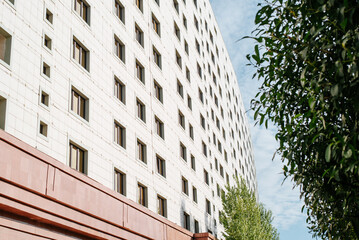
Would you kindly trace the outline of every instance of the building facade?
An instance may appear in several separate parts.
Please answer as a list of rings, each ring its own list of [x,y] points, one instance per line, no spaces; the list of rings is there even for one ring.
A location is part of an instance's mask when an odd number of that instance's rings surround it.
[[[194,233],[209,232],[220,238],[223,228],[218,221],[221,208],[220,194],[227,183],[233,183],[234,176],[241,176],[252,190],[256,192],[256,176],[248,124],[236,77],[212,10],[208,0],[39,0],[32,1],[15,0],[0,0],[0,128],[33,147],[156,213]]]

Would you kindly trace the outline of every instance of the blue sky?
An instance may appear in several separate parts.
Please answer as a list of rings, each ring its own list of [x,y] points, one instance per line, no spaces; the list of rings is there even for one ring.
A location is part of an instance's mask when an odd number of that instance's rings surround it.
[[[264,203],[266,207],[272,210],[274,217],[274,224],[279,231],[281,240],[308,240],[313,239],[309,233],[306,224],[306,214],[300,212],[303,204],[299,197],[299,190],[293,187],[293,183],[288,179],[282,185],[283,179],[282,169],[283,165],[278,156],[272,161],[273,154],[277,146],[274,136],[276,131],[275,127],[271,126],[267,129],[258,125],[254,127],[253,112],[246,112],[251,126],[251,132],[255,158],[260,202]],[[246,53],[253,53],[253,43],[249,40],[236,41],[244,36],[249,35],[254,28],[254,18],[258,9],[256,0],[211,0],[211,4],[217,21],[235,70],[239,84],[244,105],[247,111],[249,109],[250,101],[254,97],[257,92],[260,82],[252,77],[254,69],[247,66]]]

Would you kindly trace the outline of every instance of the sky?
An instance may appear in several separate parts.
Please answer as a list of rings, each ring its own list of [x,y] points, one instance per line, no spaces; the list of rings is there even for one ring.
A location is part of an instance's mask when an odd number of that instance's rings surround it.
[[[281,240],[308,240],[313,239],[307,228],[306,219],[306,213],[300,212],[303,204],[299,197],[299,188],[293,188],[294,184],[288,179],[283,182],[284,176],[282,172],[283,165],[279,156],[276,156],[272,162],[273,155],[278,145],[274,137],[276,130],[275,126],[269,126],[269,129],[254,124],[253,116],[253,112],[248,111],[247,115],[250,124],[252,140],[256,165],[259,199],[265,206],[273,212],[274,220],[273,224],[278,230]],[[256,79],[251,78],[255,70],[251,67],[246,65],[248,62],[245,55],[254,53],[253,41],[249,40],[236,41],[249,34],[255,28],[254,21],[255,15],[258,9],[257,4],[259,0],[210,0],[217,21],[236,73],[244,105],[247,111],[250,105],[250,100],[254,98],[261,83]]]

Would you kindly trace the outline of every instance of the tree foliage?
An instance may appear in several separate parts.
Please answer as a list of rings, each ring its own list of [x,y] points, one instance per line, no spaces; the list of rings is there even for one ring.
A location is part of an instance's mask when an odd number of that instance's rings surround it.
[[[273,216],[270,210],[266,210],[262,204],[258,204],[254,195],[246,186],[243,180],[239,181],[237,178],[237,185],[232,187],[228,185],[226,188],[227,193],[222,195],[223,211],[220,216],[220,221],[223,225],[225,229],[225,233],[224,235],[227,240],[278,240],[279,236],[276,229],[272,225]]]
[[[257,69],[256,76],[263,81],[256,98],[252,102],[252,108],[255,112],[256,121],[267,126],[269,120],[279,128],[275,138],[280,142],[277,152],[282,156],[285,177],[291,177],[300,188],[306,207],[308,216],[307,221],[314,236],[331,239],[359,239],[359,131],[358,127],[359,107],[359,81],[358,77],[359,39],[359,4],[357,0],[266,0],[257,13],[255,21],[257,26],[252,37],[256,42],[254,54],[246,56]]]

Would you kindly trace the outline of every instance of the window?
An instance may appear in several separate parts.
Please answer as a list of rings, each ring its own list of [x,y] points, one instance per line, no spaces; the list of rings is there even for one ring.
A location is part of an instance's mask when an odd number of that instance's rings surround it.
[[[152,13],[152,26],[154,30],[159,36],[161,35],[160,32],[161,34],[160,29],[160,23],[154,15]]]
[[[124,23],[125,23],[125,9],[121,2],[119,0],[115,0],[115,13],[118,18]]]
[[[216,157],[215,160],[215,168],[218,172],[218,161]]]
[[[70,158],[69,163],[70,167],[82,173],[87,174],[87,161],[86,156],[87,158],[87,151],[84,150],[78,147],[71,143],[70,144]]]
[[[224,176],[224,172],[223,167],[220,163],[220,174],[223,178]]]
[[[220,194],[221,192],[219,184],[217,184],[217,196],[220,197]]]
[[[157,195],[157,206],[158,208],[157,213],[162,216],[165,217],[167,217],[167,200],[159,195]]]
[[[191,99],[190,95],[187,94],[187,104],[189,109],[192,110],[192,97]]]
[[[45,18],[50,24],[53,24],[53,16],[52,12],[48,9],[46,9]]]
[[[75,0],[74,10],[78,13],[81,18],[88,24],[90,24],[90,7],[85,1],[81,0]]]
[[[48,125],[42,121],[40,121],[39,126],[39,133],[45,137],[47,137],[48,131]]]
[[[143,12],[143,0],[134,0],[136,1],[136,5],[141,12]]]
[[[51,76],[51,69],[49,65],[47,63],[43,62],[42,65],[42,74],[48,78],[52,77]]]
[[[143,162],[145,163],[147,162],[146,155],[146,145],[138,139],[137,140],[137,158]]]
[[[73,59],[88,71],[89,71],[89,52],[79,41],[74,38],[73,41]]]
[[[177,24],[176,23],[175,21],[174,24],[174,32],[179,41],[181,40],[180,31],[180,30]]]
[[[114,139],[115,143],[116,143],[121,146],[121,147],[126,148],[126,129],[121,125],[115,121],[114,124]]]
[[[114,39],[115,45],[115,54],[121,61],[125,63],[125,46],[115,35]]]
[[[207,214],[211,215],[211,204],[209,200],[207,198],[206,201],[206,210]]]
[[[145,105],[138,99],[136,100],[137,110],[137,117],[141,119],[144,122],[146,122],[146,116]]]
[[[144,43],[143,32],[136,23],[135,28],[135,36],[138,43],[143,47],[144,47]]]
[[[196,168],[196,163],[195,158],[192,154],[191,157],[191,167],[195,172]]]
[[[188,180],[186,178],[182,177],[182,192],[186,194],[186,195],[190,194],[188,192]]]
[[[159,135],[163,140],[164,138],[164,125],[162,121],[157,117],[155,115],[155,119],[156,131],[157,135]]]
[[[197,30],[199,30],[199,24],[197,19],[194,15],[194,23]]]
[[[199,227],[199,222],[196,220],[194,220],[195,233],[199,233],[200,232]]]
[[[120,171],[116,169],[115,168],[114,175],[114,190],[119,193],[125,196],[126,196],[126,174],[125,174]]]
[[[163,102],[163,90],[161,86],[155,81],[154,80],[154,86],[155,96],[162,104]]]
[[[185,128],[185,118],[182,112],[180,110],[178,113],[179,119],[179,123],[184,130]]]
[[[197,42],[197,38],[195,42],[197,52],[200,54],[200,45],[198,41]]]
[[[189,55],[189,48],[188,44],[186,40],[184,40],[184,48],[187,55]]]
[[[203,154],[207,157],[207,146],[202,140],[202,150]]]
[[[197,203],[197,189],[193,186],[192,190],[193,200],[193,201]]]
[[[201,125],[203,129],[206,129],[205,119],[201,113],[200,115],[200,119]]]
[[[177,78],[177,91],[182,98],[183,98],[183,86],[179,80]]]
[[[88,121],[89,120],[88,107],[88,99],[74,89],[72,89],[71,98],[71,110],[78,115]]]
[[[199,64],[198,62],[197,64],[197,71],[198,75],[202,78],[202,69],[200,65]]]
[[[148,203],[147,198],[147,187],[139,183],[138,184],[138,191],[137,189],[138,193],[137,192],[138,196],[138,200],[137,202],[142,205],[146,207],[147,207]]]
[[[187,150],[183,143],[180,143],[180,156],[183,160],[187,161]]]
[[[44,38],[44,43],[43,43],[46,48],[50,50],[52,50],[52,42],[51,38],[47,35],[45,33]]]
[[[166,177],[166,167],[165,160],[159,156],[157,154],[156,156],[157,172],[164,177]]]
[[[191,139],[194,140],[194,134],[193,127],[190,123],[189,126],[189,134]]]
[[[155,47],[153,47],[153,55],[154,61],[159,68],[162,69],[162,66],[161,55]]]
[[[201,89],[199,89],[199,98],[202,103],[204,103],[204,97],[203,93]]]
[[[47,108],[49,105],[49,96],[46,92],[42,91],[41,90],[40,97],[40,103],[46,106]]]
[[[5,130],[6,114],[6,99],[0,96],[0,129]]]
[[[190,231],[190,218],[189,213],[188,215],[185,211],[183,214],[184,219],[184,223],[183,227],[188,230]]]
[[[209,185],[209,176],[208,172],[204,169],[204,180],[207,185]]]
[[[139,80],[143,83],[145,83],[144,67],[136,60],[136,75]]]
[[[180,54],[179,54],[177,50],[176,51],[176,62],[178,66],[182,69],[182,58]]]
[[[179,13],[179,5],[177,0],[173,0],[173,5],[177,13]]]
[[[155,2],[158,4],[156,5],[160,5],[160,0],[155,0]]]
[[[190,80],[190,72],[188,68],[186,66],[186,78],[190,83],[191,78]]]
[[[186,19],[185,15],[183,15],[183,24],[186,29],[187,29],[187,17]]]
[[[121,101],[122,103],[126,104],[126,87],[120,80],[115,77],[114,80],[114,93],[115,97]]]

